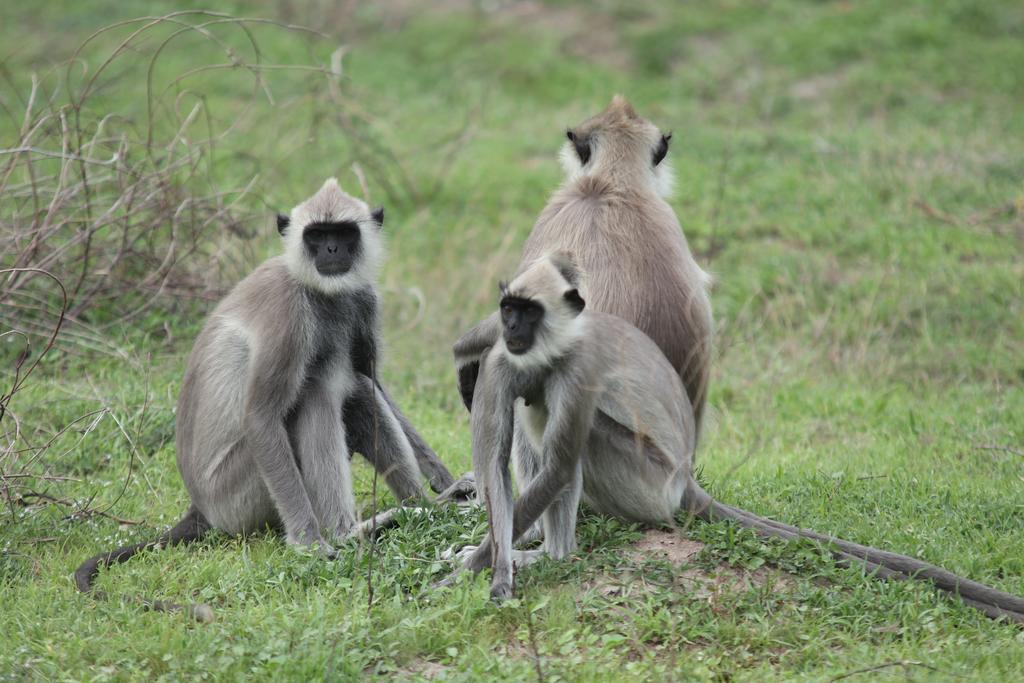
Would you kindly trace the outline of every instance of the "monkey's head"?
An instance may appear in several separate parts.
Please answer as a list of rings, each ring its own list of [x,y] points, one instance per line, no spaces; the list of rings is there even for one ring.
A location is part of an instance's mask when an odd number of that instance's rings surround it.
[[[565,252],[557,252],[536,260],[509,284],[500,283],[500,310],[503,329],[503,343],[509,359],[516,367],[545,366],[566,353],[570,346],[584,333],[579,317],[586,305],[578,291],[582,275],[572,256]]]
[[[285,257],[289,270],[296,279],[313,289],[329,294],[334,294],[370,286],[376,281],[377,271],[383,255],[383,243],[381,232],[383,221],[383,208],[370,209],[366,203],[345,193],[334,178],[329,178],[317,193],[293,209],[290,215],[278,215],[277,224],[285,246]]]
[[[651,184],[662,197],[670,195],[673,180],[671,167],[666,159],[672,134],[664,133],[649,121],[639,116],[630,103],[620,95],[616,95],[604,111],[567,130],[566,135],[568,139],[561,152],[561,161],[570,181],[584,175],[608,175],[630,182]]]

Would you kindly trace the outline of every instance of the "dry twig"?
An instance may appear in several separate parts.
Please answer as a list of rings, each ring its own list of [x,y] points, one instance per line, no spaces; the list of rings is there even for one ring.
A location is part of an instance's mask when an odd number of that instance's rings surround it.
[[[873,673],[889,668],[896,667],[920,667],[936,673],[940,673],[960,678],[952,673],[918,661],[906,660],[899,660],[885,663],[848,672],[830,679],[830,683],[852,677],[860,674]]]
[[[33,76],[25,88],[5,77],[24,109],[19,117],[5,107],[15,134],[0,146],[0,340],[20,339],[24,344],[0,346],[0,358],[5,374],[0,383],[0,496],[14,516],[14,507],[43,503],[74,508],[71,519],[99,516],[134,524],[108,512],[126,492],[137,458],[138,435],[144,425],[149,392],[134,427],[135,439],[107,406],[92,410],[56,429],[25,424],[28,413],[19,416],[12,402],[51,349],[122,354],[110,340],[110,328],[157,310],[179,306],[182,299],[213,300],[253,262],[254,252],[246,243],[254,234],[243,227],[257,209],[257,176],[230,188],[218,186],[214,170],[216,146],[244,125],[245,115],[261,101],[274,102],[267,74],[287,69],[313,77],[288,79],[289,87],[307,87],[310,97],[322,96],[325,65],[269,64],[256,39],[255,27],[321,36],[316,31],[263,19],[234,17],[216,12],[190,10],[120,22],[98,29],[76,48],[63,66]],[[109,415],[129,447],[128,473],[116,499],[99,511],[51,489],[76,481],[58,471],[60,461]],[[248,80],[252,87],[241,114],[233,110],[219,124],[202,91],[189,91],[188,86],[221,73],[226,81]],[[146,99],[140,126],[136,112],[111,110],[119,100],[109,94],[134,88]],[[167,56],[173,53],[197,60],[168,75]],[[87,426],[71,448],[53,446],[85,420]],[[53,304],[53,282],[60,289],[59,311]],[[41,352],[32,352],[36,340],[45,340]]]

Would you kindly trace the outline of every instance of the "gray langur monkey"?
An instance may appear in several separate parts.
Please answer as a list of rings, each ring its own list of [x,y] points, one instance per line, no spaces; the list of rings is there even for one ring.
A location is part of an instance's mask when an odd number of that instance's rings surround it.
[[[701,426],[710,375],[713,322],[708,290],[712,279],[695,261],[674,212],[664,198],[671,192],[672,174],[667,155],[671,137],[645,119],[621,96],[615,96],[604,111],[567,131],[568,140],[560,153],[567,177],[540,214],[523,248],[520,270],[539,257],[558,250],[569,250],[589,277],[581,293],[592,310],[615,315],[635,325],[657,344],[682,380],[694,410],[698,437]],[[454,348],[464,403],[470,408],[481,352],[500,333],[500,322],[496,314],[490,317],[482,335],[463,337]]]
[[[195,541],[212,528],[239,535],[270,527],[282,530],[288,545],[313,547],[329,559],[335,555],[332,543],[341,542],[355,530],[358,521],[348,458],[356,450],[371,462],[401,502],[423,498],[422,475],[438,493],[455,483],[449,472],[392,401],[375,375],[379,344],[376,279],[383,252],[383,209],[371,210],[364,202],[345,193],[333,178],[286,216],[277,217],[285,253],[269,259],[234,287],[208,318],[189,357],[177,407],[176,422],[177,464],[192,503],[181,522],[156,540],[97,555],[84,563],[74,574],[79,591],[90,593],[99,567],[122,562],[144,549]],[[184,607],[202,621],[213,615],[204,604]],[[171,603],[152,601],[145,604],[160,610],[183,609]]]
[[[689,397],[670,363],[648,337],[622,318],[588,310],[579,292],[581,273],[568,254],[559,253],[535,262],[501,290],[500,315],[503,332],[482,358],[471,422],[473,463],[478,489],[488,511],[490,532],[479,547],[463,549],[464,568],[477,572],[491,565],[493,572],[491,595],[498,600],[511,596],[514,563],[528,563],[544,554],[559,560],[576,550],[575,527],[580,498],[597,512],[636,522],[669,524],[680,509],[705,520],[731,520],[762,535],[792,539],[803,537],[825,542],[840,565],[860,566],[879,577],[929,581],[991,617],[1024,623],[1024,599],[963,578],[929,563],[769,520],[714,500],[692,476],[696,424]],[[513,551],[513,543],[540,518],[545,536],[541,551]],[[520,495],[514,502],[508,468],[510,458],[515,462]],[[517,475],[524,470],[534,474],[525,481]]]

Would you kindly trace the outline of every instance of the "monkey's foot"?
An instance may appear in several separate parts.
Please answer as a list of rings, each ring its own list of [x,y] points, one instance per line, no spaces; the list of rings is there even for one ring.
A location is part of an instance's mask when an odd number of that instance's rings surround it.
[[[513,566],[517,571],[534,563],[546,557],[546,552],[542,549],[536,549],[534,550],[512,550],[512,558]]]
[[[440,560],[454,560],[459,561],[464,564],[467,559],[477,550],[478,546],[474,545],[467,545],[456,551],[455,546],[451,546],[440,554]]]
[[[452,585],[457,581],[459,576],[464,572],[464,568],[460,566],[459,568],[451,572],[444,578],[439,581],[435,582],[432,586],[433,589],[448,587]]]
[[[512,597],[512,586],[508,583],[502,582],[497,584],[492,585],[490,592],[490,597],[492,601],[499,604],[504,602],[508,599]]]
[[[441,553],[440,560],[454,560],[458,562],[457,568],[443,579],[433,585],[436,588],[449,586],[455,583],[459,575],[467,571],[473,571],[468,565],[472,556],[477,550],[479,546],[467,545],[456,551],[454,547],[449,548]],[[513,565],[516,571],[535,563],[541,559],[547,556],[545,551],[541,549],[534,550],[513,550],[511,557]],[[501,600],[501,596],[493,596]]]
[[[527,546],[539,541],[543,541],[544,535],[542,525],[538,522],[532,525],[516,542],[516,546],[520,547]]]
[[[492,582],[490,593],[490,600],[500,604],[513,597],[513,578],[520,570],[544,557],[546,553],[542,550],[534,550],[524,551],[512,550],[511,556],[512,564],[512,571],[503,576],[495,572]]]
[[[433,588],[440,588],[453,585],[461,574],[467,571],[472,571],[467,565],[473,553],[477,550],[478,546],[472,545],[467,545],[458,550],[453,546],[444,551],[440,555],[440,559],[448,561],[454,560],[457,564],[456,568],[443,579],[433,584]]]
[[[467,472],[444,491],[438,495],[434,502],[438,503],[453,502],[460,506],[478,505],[474,472]]]
[[[423,514],[428,512],[427,508],[417,507],[407,507],[399,506],[379,513],[372,517],[363,521],[344,533],[339,540],[346,541],[357,539],[375,539],[381,531],[397,526],[399,512],[404,511],[416,514]]]

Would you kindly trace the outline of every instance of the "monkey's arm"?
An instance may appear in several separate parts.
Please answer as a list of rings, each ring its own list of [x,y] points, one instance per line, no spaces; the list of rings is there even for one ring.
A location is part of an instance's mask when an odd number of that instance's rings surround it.
[[[439,494],[446,491],[455,484],[455,479],[438,456],[425,441],[412,424],[401,411],[388,392],[379,381],[375,381],[377,390],[398,422],[405,437],[409,443],[420,471],[427,479],[432,490]]]
[[[582,382],[564,375],[549,378],[546,389],[549,417],[544,431],[542,444],[544,464],[537,477],[521,494],[515,505],[514,537],[519,538],[540,516],[553,500],[571,481],[576,471],[594,421],[596,398],[592,382]]]
[[[364,321],[364,325],[360,328],[356,328],[352,343],[351,358],[353,371],[367,376],[376,381],[377,377],[378,343],[379,332],[377,318],[377,303],[376,296],[371,290],[364,296],[356,299],[357,317]]]
[[[511,544],[530,528],[559,493],[572,481],[593,422],[596,402],[595,381],[585,381],[564,374],[547,379],[546,395],[550,412],[543,436],[544,465],[536,477],[515,502],[512,528],[507,551],[511,555]],[[485,568],[491,563],[493,551],[494,563],[505,553],[502,538],[491,551],[491,537],[488,536],[466,562],[466,568],[477,572]],[[511,569],[508,570],[508,592],[502,594],[504,578],[497,573],[499,568],[496,563],[492,585],[492,597],[506,597],[511,594]],[[486,429],[486,417],[481,417],[478,413],[491,413],[491,406],[483,402],[480,411],[473,412],[474,432],[474,469],[478,471],[476,460],[477,445],[475,436],[477,420]],[[487,497],[489,520],[498,517],[488,492],[489,485],[485,483],[484,493]],[[490,380],[485,383],[489,393],[495,382]],[[507,454],[504,469],[507,478]],[[510,433],[508,448],[512,448]]]
[[[513,516],[512,484],[509,469],[514,427],[514,399],[505,382],[492,376],[496,371],[492,354],[481,360],[481,388],[477,397],[478,409],[471,414],[473,468],[478,480],[478,495],[482,499],[488,514],[489,532],[465,566],[476,571],[493,562],[492,597],[506,597],[511,593],[512,571]],[[481,563],[480,557],[486,558],[486,563]]]
[[[375,296],[367,296],[363,302],[362,314],[367,324],[360,330],[353,342],[352,361],[354,372],[370,377],[375,383],[377,390],[393,413],[411,447],[420,470],[428,480],[432,490],[436,493],[441,493],[454,484],[455,480],[436,454],[419,434],[411,423],[404,415],[378,379],[377,370],[378,351],[377,306]]]
[[[273,500],[286,532],[286,539],[290,544],[299,545],[315,544],[329,554],[333,552],[321,537],[320,526],[303,483],[285,427],[285,412],[295,400],[299,390],[298,381],[302,374],[293,366],[301,361],[302,354],[281,354],[275,346],[269,343],[262,353],[257,353],[246,391],[244,426],[244,453],[252,458]]]
[[[501,322],[499,313],[495,312],[483,321],[461,336],[452,348],[457,372],[459,390],[467,410],[472,411],[474,391],[480,372],[480,362],[482,357],[499,339],[501,335]]]
[[[405,436],[409,442],[420,470],[427,479],[432,490],[438,494],[444,492],[455,483],[455,479],[437,455],[419,434],[411,423],[404,415],[382,385],[378,381],[377,386],[381,395],[398,421]]]

